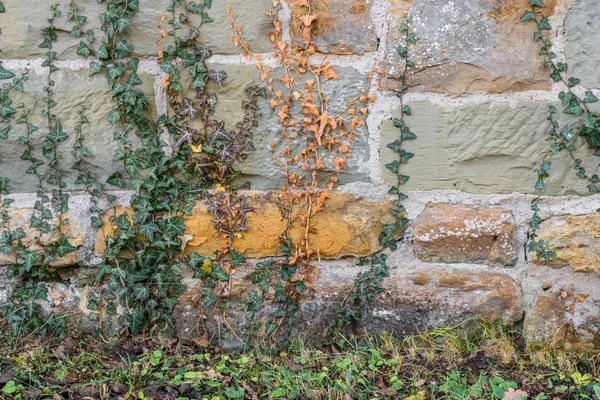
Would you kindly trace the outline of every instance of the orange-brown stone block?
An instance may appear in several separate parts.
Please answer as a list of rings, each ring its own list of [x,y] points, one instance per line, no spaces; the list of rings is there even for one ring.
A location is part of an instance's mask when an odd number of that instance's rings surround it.
[[[460,204],[442,204],[437,203],[429,205],[423,213],[419,216],[414,225],[414,242],[416,254],[421,260],[434,262],[457,263],[477,263],[495,265],[511,266],[515,264],[517,257],[516,224],[511,212],[500,207],[476,208]]]
[[[310,217],[308,232],[310,247],[316,257],[335,259],[347,256],[365,256],[378,252],[381,248],[378,242],[378,236],[384,224],[394,221],[388,211],[390,203],[386,201],[380,202],[369,202],[341,192],[331,191],[322,209]],[[256,210],[248,214],[247,223],[248,230],[235,239],[234,248],[248,258],[260,258],[280,255],[278,251],[281,247],[280,237],[284,230],[286,222],[282,217],[277,193],[253,193],[248,195],[248,202]],[[185,218],[187,241],[186,252],[195,252],[210,257],[227,245],[227,238],[216,232],[206,204],[200,203],[193,209],[193,215]],[[289,234],[294,245],[299,245],[308,228],[299,216],[303,208],[297,204],[292,213],[295,220]],[[97,232],[96,253],[104,252],[104,237],[114,234],[115,226],[109,222],[106,214],[104,227]],[[121,213],[125,209],[121,209],[116,212]]]
[[[34,209],[28,208],[26,209],[18,209],[9,211],[8,229],[12,231],[18,228],[22,228],[26,236],[20,240],[28,250],[41,253],[45,247],[54,243],[60,238],[61,234],[57,231],[46,233],[42,233],[38,230],[30,227],[30,219]],[[84,240],[85,234],[80,226],[74,220],[70,220],[66,214],[62,216],[64,220],[69,220],[69,224],[63,224],[62,229],[62,235],[66,236],[70,244],[78,248],[84,244]],[[77,250],[60,258],[54,259],[49,265],[57,267],[69,266],[77,264]],[[11,255],[0,254],[0,266],[18,263],[14,251]],[[52,223],[58,225],[57,217]],[[0,234],[4,229],[0,227]]]
[[[538,233],[540,238],[549,242],[552,247],[557,253],[556,259],[550,261],[550,265],[557,266],[570,266],[573,271],[578,272],[600,272],[600,214],[588,214],[590,215],[552,217],[542,222]],[[542,262],[542,260],[534,259],[535,262]]]

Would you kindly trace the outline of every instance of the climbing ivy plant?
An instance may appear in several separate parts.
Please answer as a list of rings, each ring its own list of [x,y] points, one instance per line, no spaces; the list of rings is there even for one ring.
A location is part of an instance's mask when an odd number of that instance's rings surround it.
[[[541,194],[546,186],[545,181],[549,176],[551,165],[551,156],[562,152],[566,152],[571,161],[575,177],[585,182],[589,193],[598,193],[600,190],[598,173],[588,173],[583,164],[583,160],[575,154],[576,150],[587,147],[591,156],[600,157],[600,115],[590,108],[590,104],[600,101],[592,91],[582,89],[580,85],[581,79],[569,75],[567,63],[557,60],[557,56],[552,49],[553,44],[546,32],[552,29],[547,16],[542,15],[541,11],[544,7],[543,0],[529,0],[530,9],[524,12],[520,19],[522,23],[535,24],[537,28],[533,34],[533,41],[540,44],[538,55],[543,57],[543,65],[549,71],[549,75],[553,82],[562,84],[563,88],[558,95],[561,105],[560,109],[553,105],[549,106],[548,120],[549,124],[548,135],[546,139],[550,147],[542,162],[535,170],[538,178],[535,187],[539,194],[532,202],[531,208],[533,213],[530,223],[530,242],[527,250],[534,253],[537,258],[548,261],[556,257],[556,252],[548,242],[538,237],[539,225],[541,221],[539,204],[541,200]],[[558,116],[561,112],[570,117],[567,122],[561,123]]]
[[[394,196],[389,212],[394,218],[394,222],[384,225],[383,229],[379,236],[379,242],[383,248],[392,251],[397,250],[397,240],[395,236],[398,231],[405,229],[409,222],[403,202],[407,197],[402,191],[402,187],[411,178],[403,173],[402,168],[415,155],[405,149],[406,142],[416,139],[416,135],[411,131],[406,122],[406,116],[411,116],[411,107],[405,103],[404,98],[409,89],[408,78],[408,71],[416,65],[410,58],[410,47],[416,43],[417,39],[415,33],[411,31],[412,20],[410,16],[399,27],[404,43],[397,47],[397,51],[403,62],[403,70],[399,77],[400,87],[396,94],[400,101],[400,115],[393,119],[393,124],[399,131],[398,137],[386,146],[397,155],[397,159],[384,166],[396,176],[396,184],[391,187],[388,193]],[[362,258],[359,262],[359,266],[371,265],[369,269],[359,274],[355,280],[353,289],[346,297],[337,312],[339,317],[333,329],[334,336],[344,328],[355,323],[359,322],[373,300],[384,291],[382,284],[385,278],[389,276],[389,271],[386,254],[381,253],[369,258]]]
[[[241,180],[239,167],[254,150],[254,131],[259,123],[259,103],[265,98],[281,120],[280,142],[270,144],[286,179],[279,203],[285,225],[281,237],[280,257],[259,262],[247,277],[256,288],[245,295],[242,308],[253,332],[259,331],[258,312],[266,301],[275,306],[272,318],[263,329],[272,338],[286,322],[291,327],[308,285],[318,274],[311,245],[311,219],[322,209],[341,172],[345,170],[357,128],[364,126],[370,100],[365,91],[340,112],[330,112],[320,82],[339,78],[329,62],[313,66],[309,58],[313,50],[310,38],[312,17],[309,3],[301,1],[308,13],[302,18],[304,47],[297,55],[283,45],[280,23],[271,38],[285,72],[276,86],[268,68],[256,57],[263,85],[247,87],[240,121],[218,119],[219,93],[228,80],[227,72],[212,68],[208,61],[213,52],[200,44],[200,33],[211,21],[212,0],[197,2],[171,0],[159,21],[158,61],[162,75],[161,85],[167,97],[168,113],[153,116],[150,100],[142,88],[144,79],[131,37],[134,18],[140,12],[140,0],[98,0],[105,8],[99,16],[102,35],[86,27],[88,19],[74,0],[66,8],[66,21],[73,25],[66,32],[54,26],[63,15],[58,3],[50,6],[48,25],[42,29],[42,48],[47,50],[42,66],[48,70],[43,92],[43,125],[34,126],[32,114],[39,111],[13,102],[10,94],[22,91],[30,76],[26,73],[18,77],[0,65],[0,109],[0,141],[20,130],[21,158],[29,163],[27,171],[37,182],[37,197],[29,228],[36,232],[33,239],[22,229],[11,226],[10,180],[0,177],[0,254],[15,258],[10,270],[19,283],[0,312],[3,327],[18,333],[65,331],[64,319],[43,314],[38,303],[49,296],[44,280],[61,280],[54,267],[77,249],[69,240],[67,170],[63,164],[65,151],[71,152],[75,177],[74,185],[86,192],[91,200],[91,227],[105,229],[104,253],[94,275],[87,303],[91,320],[97,320],[99,329],[129,334],[165,329],[173,326],[172,314],[184,287],[182,280],[186,267],[202,281],[200,313],[218,312],[221,302],[228,302],[233,273],[247,261],[236,249],[236,241],[247,229],[247,217],[255,211],[243,190],[250,186]],[[113,105],[106,116],[117,149],[113,158],[123,166],[103,182],[95,175],[90,163],[94,155],[85,143],[90,123],[82,107],[72,131],[67,133],[56,110],[57,42],[66,34],[80,39],[75,53],[87,61],[89,76],[104,75]],[[397,245],[396,233],[409,223],[402,202],[406,197],[400,189],[410,179],[400,170],[413,156],[403,145],[416,138],[404,121],[411,112],[403,97],[408,89],[406,73],[413,67],[408,48],[416,42],[409,20],[400,27],[405,43],[397,49],[404,62],[400,91],[401,115],[393,120],[400,136],[388,146],[399,158],[386,166],[398,179],[389,193],[395,197],[390,212],[395,221],[385,226],[378,239],[383,248],[393,251]],[[381,283],[389,275],[384,252],[359,262],[371,268],[358,276],[352,291],[338,309],[339,321],[331,328],[334,335],[357,321],[373,299],[382,291]],[[191,238],[186,229],[186,221],[200,204],[205,204],[216,231],[227,243],[213,254],[198,254],[185,249]],[[235,22],[235,14],[228,10],[235,33],[233,40],[251,58],[249,45],[241,41],[241,29]],[[119,202],[112,190],[128,190],[133,193],[128,203]],[[305,232],[295,243],[290,232],[299,222]],[[296,121],[291,115],[297,105],[304,116]],[[294,140],[303,142],[297,149],[291,147]],[[42,132],[41,146],[34,139]],[[291,92],[284,97],[281,86]],[[71,149],[64,149],[71,138]]]

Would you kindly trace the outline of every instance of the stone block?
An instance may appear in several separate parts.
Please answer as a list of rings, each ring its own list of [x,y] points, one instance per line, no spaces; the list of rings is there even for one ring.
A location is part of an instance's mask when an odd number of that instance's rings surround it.
[[[52,75],[55,85],[55,100],[57,105],[51,110],[61,122],[63,128],[69,135],[69,139],[58,146],[64,158],[58,164],[63,172],[67,190],[84,189],[81,185],[74,184],[78,172],[71,169],[73,164],[72,148],[76,138],[73,129],[78,123],[79,115],[82,111],[90,123],[84,125],[82,132],[84,139],[83,144],[94,156],[86,158],[87,166],[100,182],[105,182],[107,177],[115,172],[123,170],[121,162],[112,160],[118,147],[117,142],[113,140],[113,132],[118,131],[120,127],[114,127],[107,121],[107,117],[114,103],[110,96],[110,90],[105,77],[99,74],[89,78],[87,70],[75,71],[61,69]],[[24,148],[19,139],[27,134],[25,125],[13,121],[8,140],[0,140],[0,175],[10,179],[9,191],[14,192],[36,192],[38,183],[35,176],[23,173],[30,167],[30,161],[21,160]],[[12,91],[10,96],[18,113],[23,111],[15,106],[22,104],[30,110],[29,122],[40,128],[31,134],[31,142],[34,149],[33,153],[35,157],[46,163],[38,169],[43,175],[47,169],[47,159],[43,156],[41,146],[48,131],[47,120],[40,112],[47,107],[42,99],[45,95],[43,88],[47,83],[47,76],[43,74],[38,75],[34,69],[29,72],[30,79],[25,84],[24,93]],[[154,77],[140,72],[143,83],[140,87],[147,95],[150,105],[154,110]],[[136,138],[131,137],[135,144]]]
[[[425,210],[417,219],[414,224],[414,244],[417,257],[424,261],[452,263],[477,263],[502,266],[514,266],[517,259],[518,247],[516,237],[516,224],[512,213],[508,210],[497,207],[476,208],[462,204],[436,204],[429,204]]]
[[[316,18],[311,22],[311,43],[317,51],[324,53],[345,55],[352,54],[362,54],[377,50],[378,44],[373,23],[370,14],[372,2],[365,0],[320,0],[311,2],[310,15]],[[308,6],[298,6],[296,1],[287,0],[292,12],[292,18],[290,24],[293,43],[296,48],[304,48],[302,17],[308,14]]]
[[[403,44],[402,33],[397,29],[409,10],[414,20],[414,32],[419,39],[411,54],[411,58],[416,64],[416,68],[410,73],[409,82],[412,89],[418,91],[458,94],[479,92],[494,93],[519,92],[529,90],[549,90],[551,82],[542,66],[542,59],[536,55],[540,46],[531,39],[536,25],[519,23],[519,19],[525,9],[529,8],[527,0],[487,0],[443,1],[419,0],[408,1],[391,0],[388,15],[389,28],[387,42],[387,54],[384,62],[387,78],[384,83],[385,88],[395,90],[399,85],[395,79],[403,72],[404,65],[395,48]],[[553,14],[557,0],[545,1],[544,14]]]
[[[551,147],[545,140],[548,130],[548,103],[541,101],[521,101],[514,107],[506,103],[492,103],[470,104],[449,108],[422,101],[410,102],[412,116],[406,118],[406,123],[417,136],[416,140],[405,142],[405,149],[416,155],[400,168],[402,173],[411,176],[403,190],[458,190],[475,194],[514,193],[534,193],[537,176],[535,171]],[[546,195],[587,194],[588,190],[584,182],[574,177],[571,160],[565,151],[548,159],[552,165],[546,184]],[[384,165],[396,159],[398,155],[385,146],[398,138],[400,131],[394,127],[391,119],[381,125],[381,166],[386,184],[396,185],[396,177]],[[590,150],[582,149],[578,154],[587,170],[593,170],[598,164],[588,156]],[[393,116],[400,115],[397,110]]]
[[[237,179],[240,183],[250,181],[253,190],[278,190],[286,183],[282,175],[282,167],[277,165],[274,159],[280,149],[272,150],[270,144],[278,140],[281,130],[281,126],[277,110],[270,109],[268,100],[262,99],[258,102],[260,115],[253,141],[256,151],[250,152],[246,161],[237,166],[242,175]],[[222,88],[210,83],[210,89],[216,93],[219,99],[214,116],[215,120],[224,120],[226,129],[236,129],[235,124],[243,120],[244,113],[242,102],[247,99],[246,89],[251,86],[267,84],[260,81],[260,71],[252,65],[233,65],[211,64],[209,68],[225,71],[228,76]],[[347,109],[349,100],[357,98],[368,89],[368,78],[351,67],[335,68],[340,79],[321,81],[322,95],[328,98],[327,109],[330,115],[338,115]],[[338,178],[338,185],[359,181],[369,181],[369,171],[367,165],[370,155],[367,126],[356,127],[356,137],[351,147],[352,157],[346,160],[346,170],[341,172]],[[282,69],[274,69],[269,76],[275,79],[274,86],[285,93],[284,88],[275,80],[283,75]],[[290,113],[299,126],[303,116],[300,106],[291,108]],[[305,141],[294,140],[291,144],[293,154],[299,153],[298,146]],[[189,77],[183,72],[182,77],[183,87],[188,87]],[[323,158],[330,167],[335,152]],[[314,76],[306,75],[304,79],[314,79]],[[193,97],[191,92],[186,96]]]
[[[77,221],[70,219],[68,213],[63,215],[63,220],[69,220],[68,224],[63,225],[60,233],[58,230],[48,233],[43,233],[36,229],[30,226],[30,219],[34,212],[33,208],[26,208],[22,209],[15,209],[9,210],[9,215],[8,226],[5,228],[0,228],[0,234],[6,229],[13,231],[19,228],[22,228],[26,236],[19,241],[29,250],[41,254],[50,245],[57,242],[61,235],[64,235],[72,246],[79,248],[83,246],[86,233]],[[63,267],[76,265],[78,261],[78,257],[77,250],[60,258],[58,256],[49,264],[54,267]],[[0,266],[4,266],[21,262],[17,258],[14,252],[10,255],[0,254]],[[54,226],[58,226],[59,221],[56,217],[52,222]]]
[[[493,273],[478,273],[449,269],[430,271],[408,271],[400,269],[391,269],[391,276],[383,282],[384,292],[376,298],[356,329],[358,334],[390,332],[403,336],[438,328],[478,322],[499,323],[510,326],[523,318],[522,296],[519,288],[508,275]],[[359,270],[321,266],[319,277],[312,283],[301,303],[297,321],[293,327],[284,327],[278,338],[284,341],[294,337],[300,337],[314,344],[321,344],[326,338],[327,329],[337,318],[335,312],[350,290]],[[235,303],[239,306],[230,306],[227,311],[209,316],[205,325],[216,343],[228,346],[240,346],[239,339],[249,327],[242,310],[243,304]],[[189,280],[186,292],[182,294],[174,317],[180,338],[186,340],[192,334],[199,314],[200,292],[200,282]],[[252,289],[248,279],[244,278],[249,271],[240,271],[235,274],[230,295],[232,299]],[[258,314],[258,322],[264,326],[273,316],[275,307],[268,296],[266,303]],[[233,335],[228,328],[234,326],[237,331]],[[230,321],[228,326],[223,321],[223,317]],[[215,335],[219,328],[220,336]]]
[[[600,89],[600,74],[598,70],[598,65],[600,65],[600,50],[598,46],[600,39],[600,2],[593,0],[576,0],[569,11],[565,23],[565,53],[567,60],[569,76],[581,79],[581,84],[588,89]]]
[[[544,240],[548,241],[557,253],[557,257],[548,263],[553,266],[569,266],[574,272],[595,272],[600,273],[600,214],[589,214],[577,216],[572,215],[553,217],[541,222],[539,232],[539,237]],[[534,261],[540,263],[544,260],[534,259]]]
[[[330,191],[323,209],[311,217],[310,224],[311,249],[321,258],[336,259],[348,256],[367,256],[382,249],[377,240],[384,224],[394,221],[388,212],[390,202],[368,202],[340,192]],[[285,229],[286,221],[282,219],[278,204],[277,193],[254,193],[249,195],[249,204],[257,210],[248,214],[247,224],[248,230],[235,240],[234,248],[248,258],[259,258],[277,256],[281,247],[280,236]],[[216,251],[226,246],[227,240],[216,232],[206,205],[200,202],[195,208],[192,217],[185,217],[186,233],[192,236],[186,247],[187,252],[195,252],[208,257],[214,256]],[[109,222],[110,212],[104,215],[104,226],[98,232],[96,242],[96,253],[103,253],[105,248],[104,238],[115,233],[115,225]],[[301,209],[295,208],[292,217],[297,219],[289,234],[295,244],[299,243],[303,236],[306,228],[297,217]],[[127,210],[122,208],[117,211],[118,215]]]
[[[266,15],[272,9],[271,0],[257,0],[250,2],[239,0],[233,0],[225,2],[214,1],[209,14],[215,21],[206,25],[201,29],[200,43],[210,48],[217,54],[238,54],[244,51],[239,47],[235,47],[230,38],[235,35],[229,24],[230,17],[226,14],[226,8],[230,7],[237,16],[237,24],[242,27],[244,41],[250,42],[252,52],[269,52],[272,48],[268,34],[272,27],[272,18]],[[43,57],[47,49],[39,48],[41,41],[41,30],[48,25],[47,20],[50,16],[50,3],[42,0],[4,0],[6,11],[0,19],[0,28],[2,33],[0,40],[1,57],[7,59],[23,59]],[[141,57],[153,57],[157,55],[158,49],[157,40],[161,33],[157,26],[162,14],[171,19],[171,12],[167,12],[167,8],[172,2],[168,0],[159,0],[151,2],[140,2],[140,12],[134,17],[130,30],[130,40],[135,48],[134,55]],[[69,33],[74,23],[66,20],[69,0],[58,0],[63,15],[55,20],[55,24],[59,38],[53,49],[57,54],[57,59],[77,59],[81,57],[75,53],[80,41],[86,37],[70,37]],[[87,22],[82,27],[84,32],[89,29],[95,31],[96,39],[92,48],[97,49],[103,34],[99,18],[100,13],[106,12],[106,5],[91,1],[77,3],[81,15],[87,16]],[[163,46],[168,46],[172,41],[168,36],[163,42]],[[193,22],[199,24],[199,17],[190,14]],[[163,24],[165,30],[171,30],[166,19]],[[177,9],[176,17],[179,21],[179,15],[183,10]]]
[[[596,291],[588,291],[589,286],[579,285],[569,288],[561,287],[557,284],[555,289],[537,295],[532,302],[526,309],[523,330],[523,334],[529,347],[533,349],[546,348],[552,349],[559,348],[574,352],[587,352],[596,354],[600,348],[600,331],[595,324],[600,320],[600,315],[598,311],[598,304],[599,298]],[[597,288],[600,281],[600,277],[595,275],[587,277],[588,283],[592,279]]]

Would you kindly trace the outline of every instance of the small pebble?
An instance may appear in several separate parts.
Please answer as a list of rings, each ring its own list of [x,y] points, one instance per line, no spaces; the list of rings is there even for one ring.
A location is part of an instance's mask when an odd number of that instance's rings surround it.
[[[551,288],[553,284],[552,285],[552,281],[546,280],[542,282],[542,288],[543,290],[547,290]]]

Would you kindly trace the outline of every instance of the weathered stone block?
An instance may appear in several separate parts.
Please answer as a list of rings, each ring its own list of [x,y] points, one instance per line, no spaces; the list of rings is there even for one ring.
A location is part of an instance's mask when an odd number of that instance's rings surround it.
[[[548,104],[544,102],[524,101],[517,104],[514,108],[505,103],[495,103],[472,104],[449,108],[442,107],[426,102],[410,102],[413,114],[405,120],[407,124],[418,137],[415,141],[405,142],[405,149],[416,154],[406,165],[401,166],[401,173],[412,176],[403,190],[460,190],[465,192],[479,194],[510,193],[514,192],[533,193],[537,177],[534,171],[549,150],[549,145],[545,140],[548,131],[547,110]],[[585,194],[589,191],[584,184],[573,183],[572,160],[564,152],[551,158],[552,168],[546,183],[546,194]],[[384,165],[396,159],[398,155],[385,146],[399,137],[399,131],[390,120],[383,123],[381,145],[381,166],[386,184],[396,184],[396,177]],[[582,155],[583,162],[590,171],[597,167],[596,162]],[[583,149],[582,154],[588,154],[589,150]]]
[[[250,153],[246,161],[236,167],[241,171],[240,182],[250,181],[252,189],[265,190],[276,190],[286,183],[282,175],[282,167],[277,165],[274,156],[281,156],[279,148],[272,150],[270,144],[279,140],[281,126],[277,110],[270,109],[268,100],[262,99],[257,102],[260,110],[259,125],[255,130],[254,141],[255,151]],[[225,71],[228,76],[222,89],[210,82],[210,87],[218,96],[219,101],[214,115],[215,119],[224,121],[226,129],[236,129],[235,124],[242,121],[244,116],[242,102],[247,100],[246,88],[267,83],[260,81],[260,71],[252,65],[233,65],[211,64],[209,68]],[[357,98],[368,89],[367,77],[352,68],[335,68],[339,76],[337,80],[322,80],[321,87],[323,96],[328,98],[327,109],[330,115],[338,115],[347,109],[349,100]],[[367,127],[356,127],[356,137],[352,144],[352,157],[346,160],[347,168],[338,176],[338,184],[360,181],[368,181],[369,173],[367,164],[370,154]],[[274,80],[274,86],[285,93],[284,88],[275,80],[283,75],[282,69],[274,69],[270,75]],[[299,126],[303,116],[300,106],[291,108],[290,113]],[[295,140],[291,142],[293,154],[299,153],[298,147],[305,141]],[[184,72],[182,80],[183,87],[188,87],[189,78]],[[335,152],[322,159],[330,166]],[[314,76],[305,76],[304,79],[314,79]],[[194,97],[190,93],[187,97]]]
[[[370,14],[372,2],[365,0],[320,0],[311,2],[310,15],[316,18],[311,22],[311,43],[317,51],[324,53],[339,54],[364,54],[365,52],[376,51],[378,44]],[[296,0],[287,0],[292,12],[292,18],[290,23],[293,42],[295,47],[304,47],[302,17],[308,14],[308,7],[298,6]]]
[[[570,10],[565,22],[565,50],[568,66],[568,70],[569,76],[580,78],[583,86],[589,89],[600,89],[600,74],[598,71],[598,65],[600,65],[600,50],[598,46],[600,39],[600,3],[595,0],[576,0]]]
[[[231,18],[227,13],[228,7],[236,16],[236,24],[242,28],[242,42],[248,42],[253,53],[271,52],[273,48],[268,33],[273,30],[273,18],[266,14],[272,10],[272,0],[255,0],[251,1],[235,0],[227,1],[212,1],[212,8],[207,12],[214,21],[203,25],[200,31],[199,40],[200,44],[209,48],[216,54],[239,54],[244,53],[243,49],[234,45],[232,38],[236,34],[229,24]],[[160,34],[157,24],[163,14],[167,17],[162,23],[163,27],[167,32],[171,30],[171,26],[167,24],[173,13],[167,11],[167,7],[173,3],[169,0],[158,0],[151,3],[141,4],[139,14],[135,17],[132,27],[131,38],[137,54],[144,56],[153,56],[157,54],[156,40]],[[188,17],[196,27],[200,25],[201,18],[198,14],[186,13]],[[168,35],[163,41],[163,49],[174,42]],[[184,38],[189,37],[189,33],[184,28],[177,33]],[[178,8],[175,12],[177,21],[179,21],[179,15],[185,12],[182,8]]]
[[[310,232],[311,248],[319,257],[334,259],[349,256],[364,256],[378,252],[381,248],[378,242],[378,236],[382,229],[383,224],[393,222],[388,212],[390,202],[368,202],[340,192],[330,191],[323,209],[310,218]],[[286,221],[282,219],[278,204],[277,194],[272,193],[262,194],[253,192],[249,197],[249,204],[257,210],[248,214],[247,225],[248,231],[235,240],[234,248],[248,258],[258,258],[276,256],[281,247],[280,236],[285,229]],[[209,257],[214,255],[216,251],[226,246],[227,240],[215,231],[212,221],[213,217],[208,213],[206,204],[198,204],[190,217],[185,217],[186,233],[193,237],[187,244],[186,251],[195,252]],[[110,212],[104,215],[104,227],[98,231],[96,243],[96,253],[103,253],[105,248],[104,238],[115,233],[115,226],[109,222]],[[289,233],[294,243],[299,243],[307,227],[297,218],[301,210],[298,206],[293,212],[293,218],[297,219]],[[118,214],[127,211],[119,208]]]
[[[238,0],[224,2],[214,2],[209,14],[215,21],[205,25],[200,34],[200,42],[218,54],[238,54],[244,51],[239,47],[235,47],[230,38],[235,34],[229,26],[230,17],[226,14],[226,8],[230,7],[237,16],[237,24],[243,28],[243,39],[250,43],[252,52],[269,52],[272,48],[268,34],[272,27],[272,18],[266,15],[272,6],[271,0],[257,0],[250,2]],[[22,59],[42,57],[48,49],[37,48],[41,41],[41,30],[48,25],[47,20],[50,16],[50,3],[39,0],[25,2],[17,0],[4,0],[6,11],[0,18],[0,45],[2,58]],[[130,32],[130,39],[134,46],[136,56],[153,57],[158,53],[157,40],[161,34],[157,25],[161,18],[161,14],[165,14],[167,18],[172,18],[172,13],[166,10],[172,1],[160,0],[151,2],[141,2],[139,13],[134,17]],[[57,52],[57,59],[77,59],[81,57],[76,52],[78,45],[85,37],[70,37],[69,33],[74,23],[66,20],[69,1],[59,0],[60,9],[63,13],[55,22],[59,38],[52,50]],[[89,29],[93,30],[97,38],[93,47],[98,48],[102,34],[99,15],[106,11],[106,6],[93,1],[77,2],[81,14],[89,17],[83,27],[83,32]],[[173,41],[168,37],[163,40],[163,47],[167,46]],[[170,28],[166,19],[163,24],[165,30],[169,32]],[[190,14],[194,23],[199,23],[198,17]],[[181,10],[177,10],[177,21]]]
[[[594,271],[600,273],[600,214],[588,214],[590,215],[552,217],[542,222],[538,233],[540,238],[549,242],[552,247],[557,251],[557,258],[550,261],[550,265],[555,266],[570,266],[573,271],[578,272],[590,272]],[[534,259],[535,262],[542,262],[544,260]]]
[[[542,66],[542,60],[537,55],[540,46],[531,39],[536,25],[519,23],[519,19],[525,9],[529,8],[527,0],[479,0],[449,1],[413,0],[411,5],[409,1],[392,0],[388,14],[389,26],[385,66],[388,76],[383,87],[395,90],[399,85],[394,80],[402,73],[404,66],[395,48],[403,44],[402,33],[397,29],[409,10],[414,20],[413,29],[419,40],[410,57],[416,64],[416,68],[410,74],[409,83],[414,90],[421,91],[453,93],[471,93],[478,92],[499,93],[549,89],[551,82]],[[553,14],[557,0],[545,1],[544,14]]]
[[[415,334],[426,330],[480,321],[491,323],[498,322],[511,326],[522,318],[522,296],[519,288],[509,276],[495,273],[475,273],[450,269],[430,271],[411,271],[392,269],[391,276],[383,281],[385,291],[375,299],[370,309],[365,314],[357,330],[362,334],[369,333],[393,332],[402,335]],[[358,270],[322,266],[319,277],[311,284],[300,307],[299,319],[295,326],[280,335],[288,340],[293,337],[301,337],[313,343],[321,343],[326,337],[327,329],[336,317],[335,312],[350,290]],[[241,309],[235,312],[231,306],[224,314],[216,313],[208,318],[205,325],[210,330],[209,335],[217,339],[215,333],[221,326],[221,345],[240,346],[239,339],[248,328],[248,324]],[[200,282],[189,279],[187,291],[181,295],[174,318],[178,328],[178,334],[181,339],[189,339],[189,334],[193,335],[198,317]],[[247,293],[252,288],[246,276],[251,270],[238,272],[234,276],[230,298],[236,298],[239,293]],[[274,310],[269,298],[258,316],[258,322],[264,325],[273,317]],[[235,335],[230,333],[227,326],[234,326],[237,331]],[[223,318],[228,318],[229,325],[223,323]]]
[[[85,232],[81,226],[75,221],[70,219],[68,214],[63,214],[63,220],[68,220],[68,224],[64,224],[60,232],[58,230],[48,233],[43,233],[30,226],[30,219],[34,212],[32,208],[16,209],[9,211],[9,217],[7,229],[13,231],[21,227],[27,236],[19,241],[29,250],[39,253],[43,252],[44,248],[57,242],[61,235],[64,235],[72,246],[79,248],[84,244]],[[57,267],[71,266],[77,264],[78,258],[77,251],[65,255],[61,258],[56,257],[49,265]],[[0,254],[0,266],[2,266],[19,263],[14,252],[10,255]],[[57,227],[59,223],[58,218],[54,218],[53,223]],[[0,228],[0,235],[5,229],[7,228]]]
[[[600,347],[600,330],[594,325],[600,318],[598,311],[598,295],[593,293],[579,293],[578,289],[558,288],[551,293],[540,294],[527,309],[524,322],[523,333],[528,346],[534,349],[541,348],[555,348],[562,347],[569,351],[586,352],[597,352]],[[600,279],[594,275],[595,280]]]
[[[82,111],[90,123],[83,126],[82,134],[84,138],[83,144],[94,156],[86,158],[86,166],[103,183],[112,173],[123,170],[121,163],[112,160],[119,144],[113,139],[113,132],[120,129],[107,122],[107,117],[114,103],[110,96],[110,91],[105,77],[99,74],[89,78],[87,70],[75,71],[62,69],[52,74],[55,85],[55,100],[57,105],[51,110],[61,122],[63,128],[69,135],[69,139],[58,146],[64,158],[58,163],[63,172],[67,190],[84,188],[74,184],[78,171],[72,170],[73,160],[72,148],[77,136],[72,129],[78,124],[79,114]],[[20,158],[25,148],[19,139],[27,134],[25,125],[13,122],[8,140],[0,140],[0,175],[11,179],[9,190],[13,192],[36,192],[38,183],[36,176],[25,173],[31,163]],[[46,163],[37,169],[42,175],[46,172],[48,161],[43,155],[41,146],[48,131],[47,120],[40,112],[47,107],[42,99],[46,95],[43,90],[47,83],[47,76],[38,74],[32,69],[23,94],[12,90],[11,98],[18,114],[23,110],[15,107],[21,103],[30,110],[28,121],[40,129],[31,134],[31,142],[34,149],[33,155]],[[139,87],[146,93],[151,107],[154,108],[154,77],[140,72],[143,85]],[[134,136],[132,141],[137,142]]]
[[[513,266],[517,259],[516,223],[511,212],[505,209],[496,207],[477,208],[459,204],[430,204],[414,223],[414,244],[417,257],[424,261],[454,263],[479,263],[491,265]]]
[[[70,2],[66,0],[61,0],[52,2],[42,1],[35,1],[5,0],[4,5],[7,12],[0,17],[0,29],[2,33],[0,37],[0,57],[7,59],[17,59],[40,58],[44,57],[48,49],[38,47],[42,40],[42,30],[49,26],[48,20],[51,16],[50,6],[59,3],[59,9],[63,12],[62,16],[56,18],[54,25],[57,29],[58,41],[54,43],[52,51],[57,51],[57,59],[76,59],[81,58],[76,52],[80,41],[85,41],[85,33],[86,29],[92,29],[98,37],[95,44],[99,47],[99,36],[103,33],[100,29],[100,22],[98,16],[106,9],[105,4],[99,4],[94,1],[78,2],[77,4],[80,9],[80,14],[88,17],[86,23],[83,27],[84,36],[78,37],[70,37],[69,33],[75,24],[73,21],[67,21],[67,14]]]

